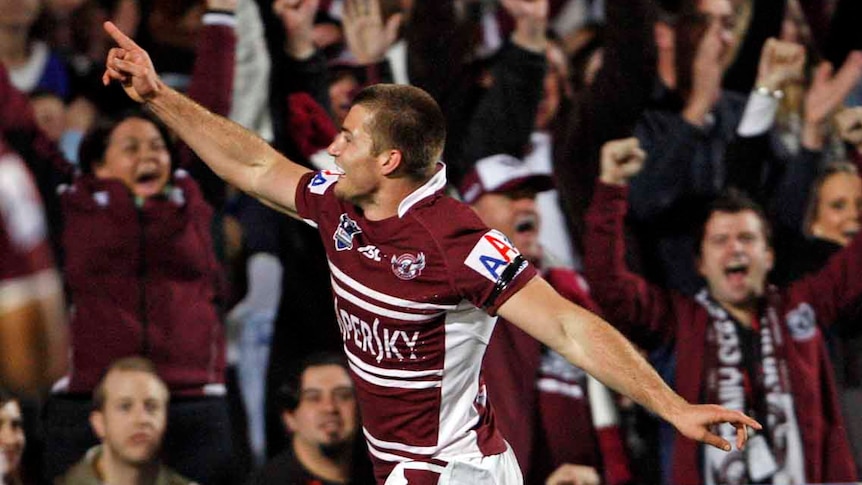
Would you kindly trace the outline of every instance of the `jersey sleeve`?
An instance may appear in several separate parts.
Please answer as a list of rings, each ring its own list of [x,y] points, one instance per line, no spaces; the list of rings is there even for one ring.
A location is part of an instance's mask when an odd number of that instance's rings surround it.
[[[296,204],[297,213],[305,222],[313,227],[317,226],[322,209],[329,198],[335,197],[331,189],[338,180],[339,174],[326,170],[310,172],[301,178],[297,187],[295,204]]]
[[[478,228],[451,238],[448,246],[452,248],[449,261],[454,286],[466,299],[492,316],[496,315],[497,309],[537,274],[535,269],[500,231],[484,228]]]

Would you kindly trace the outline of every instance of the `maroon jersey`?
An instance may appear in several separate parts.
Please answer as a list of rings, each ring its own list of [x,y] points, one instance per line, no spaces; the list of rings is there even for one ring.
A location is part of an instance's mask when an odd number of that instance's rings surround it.
[[[21,158],[16,154],[8,150],[0,139],[0,315],[18,308],[40,297],[47,291],[56,291],[56,274],[53,265],[42,204],[30,174]]]
[[[333,192],[339,175],[328,171],[310,173],[300,181],[296,202],[299,215],[320,231],[330,266],[335,308],[351,373],[355,383],[366,437],[378,481],[383,482],[396,463],[413,460],[438,462],[461,457],[481,457],[505,452],[506,446],[494,424],[479,377],[481,361],[494,326],[496,309],[537,274],[500,232],[486,228],[469,207],[443,194],[446,183],[445,170],[441,168],[434,177],[401,202],[397,216],[379,221],[367,220],[354,205],[338,199]]]

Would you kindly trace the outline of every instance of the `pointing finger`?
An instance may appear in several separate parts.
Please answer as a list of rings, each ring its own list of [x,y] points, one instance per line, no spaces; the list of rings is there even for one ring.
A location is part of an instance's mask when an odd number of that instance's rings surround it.
[[[109,34],[120,47],[130,50],[137,49],[141,49],[132,39],[127,36],[114,24],[110,21],[106,21],[103,25],[104,30]]]

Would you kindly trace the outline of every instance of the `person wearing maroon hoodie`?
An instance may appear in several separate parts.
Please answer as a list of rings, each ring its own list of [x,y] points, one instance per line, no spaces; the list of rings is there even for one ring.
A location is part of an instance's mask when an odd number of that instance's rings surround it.
[[[580,485],[604,483],[610,485],[630,484],[633,479],[619,430],[614,421],[616,412],[603,387],[589,384],[595,395],[588,394],[588,378],[585,373],[511,323],[500,318],[491,337],[482,367],[483,378],[492,404],[495,422],[514,451],[527,483],[568,483],[573,479]],[[554,262],[554,256],[546,252],[539,241],[540,219],[535,195],[554,187],[549,173],[530,163],[505,154],[497,154],[478,160],[463,180],[461,194],[486,225],[502,232],[541,273],[551,286],[567,299],[595,313],[600,310],[590,296],[585,280],[576,272]],[[594,403],[603,408],[594,416],[590,405]]]
[[[822,333],[842,309],[862,295],[862,241],[859,237],[833,257],[821,271],[779,289],[767,284],[766,276],[773,265],[770,228],[760,208],[740,193],[732,192],[714,202],[702,230],[695,263],[708,286],[692,298],[653,285],[627,270],[624,259],[623,222],[627,209],[627,182],[641,170],[645,155],[634,138],[606,143],[602,150],[602,171],[587,218],[585,273],[607,317],[627,336],[648,350],[670,345],[676,361],[672,385],[686,400],[723,405],[752,414],[765,425],[763,430],[752,437],[746,451],[735,451],[721,457],[675,436],[670,441],[668,482],[690,484],[855,482],[856,474],[839,408],[830,364]],[[716,432],[728,434],[722,427]]]
[[[171,431],[165,441],[165,459],[172,467],[201,483],[220,483],[231,479],[232,445],[225,386],[225,349],[219,303],[227,291],[211,235],[214,210],[207,201],[218,200],[217,187],[196,167],[190,150],[182,150],[176,167],[166,131],[140,110],[97,124],[81,144],[78,174],[55,158],[32,131],[33,150],[45,156],[31,164],[46,179],[45,171],[64,180],[58,202],[63,226],[57,237],[62,253],[65,284],[69,292],[71,349],[69,373],[55,384],[44,411],[46,438],[44,477],[49,481],[64,471],[97,442],[88,425],[92,392],[110,363],[124,356],[139,355],[152,359],[172,394],[169,417]],[[229,111],[235,47],[231,1],[209,0],[211,10],[205,17],[190,95],[217,112]],[[28,131],[33,114],[23,111],[3,127],[17,134]],[[5,97],[14,101],[21,93],[2,88]],[[197,181],[180,167],[202,175]]]

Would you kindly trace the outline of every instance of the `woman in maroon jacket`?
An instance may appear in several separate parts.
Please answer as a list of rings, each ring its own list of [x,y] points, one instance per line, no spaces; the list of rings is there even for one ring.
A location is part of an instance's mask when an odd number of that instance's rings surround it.
[[[70,373],[56,385],[45,412],[46,444],[46,478],[52,479],[81,457],[88,447],[98,443],[88,425],[91,393],[105,370],[117,358],[140,354],[152,360],[171,391],[168,430],[163,448],[164,461],[184,475],[202,483],[229,483],[232,446],[225,392],[225,350],[219,303],[225,286],[211,236],[213,212],[197,183],[183,170],[175,170],[167,133],[144,112],[131,112],[115,120],[99,123],[83,140],[79,153],[80,174],[61,190],[63,268],[71,304],[70,329],[72,344]],[[228,111],[235,49],[232,15],[221,12],[205,15],[190,95],[216,111]],[[189,150],[184,150],[188,162],[194,160]]]

